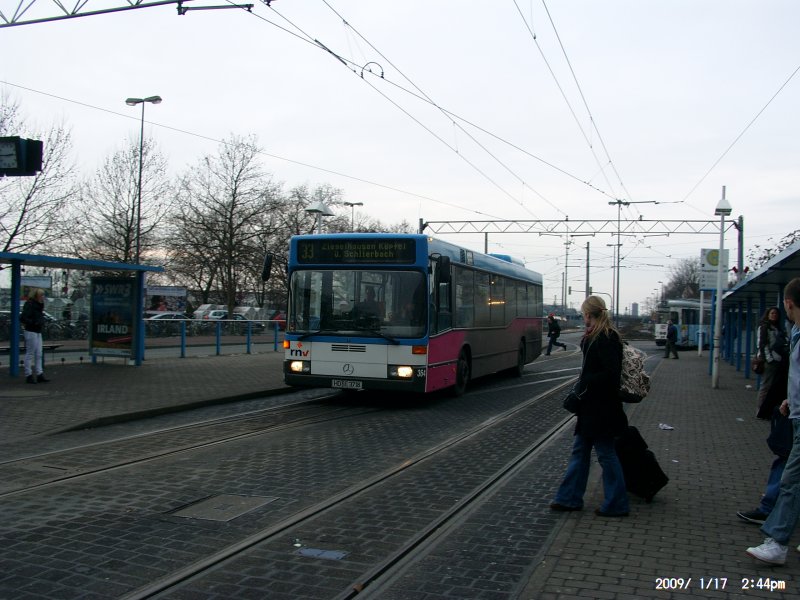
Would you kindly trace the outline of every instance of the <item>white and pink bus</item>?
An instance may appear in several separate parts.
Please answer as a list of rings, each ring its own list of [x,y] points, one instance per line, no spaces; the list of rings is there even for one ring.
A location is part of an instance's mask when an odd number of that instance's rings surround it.
[[[520,377],[525,365],[540,355],[542,342],[542,276],[507,256],[487,255],[420,234],[333,234],[294,236],[290,242],[289,265],[289,301],[284,344],[285,356],[284,372],[286,383],[293,386],[328,387],[349,390],[401,390],[423,393],[449,388],[457,395],[462,395],[470,379],[505,370]]]

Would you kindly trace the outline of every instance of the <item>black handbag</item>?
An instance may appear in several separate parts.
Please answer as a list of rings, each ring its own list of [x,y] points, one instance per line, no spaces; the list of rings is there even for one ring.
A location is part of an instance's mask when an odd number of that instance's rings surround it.
[[[581,400],[581,393],[578,392],[579,383],[576,383],[569,391],[564,398],[563,403],[563,408],[573,414],[577,413]]]
[[[780,411],[778,407],[774,408],[771,420],[771,429],[770,434],[767,439],[767,444],[774,454],[787,459],[792,448],[794,435],[792,421],[783,415]]]
[[[751,368],[753,372],[759,375],[763,374],[765,370],[765,359],[758,357],[760,356],[756,356],[751,359]]]

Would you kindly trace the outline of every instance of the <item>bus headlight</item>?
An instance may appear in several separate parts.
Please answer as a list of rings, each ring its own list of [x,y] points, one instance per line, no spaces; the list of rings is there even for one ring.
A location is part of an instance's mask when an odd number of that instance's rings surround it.
[[[294,373],[310,373],[310,363],[307,361],[291,361],[289,364],[289,370]]]
[[[389,377],[408,379],[413,377],[413,367],[409,366],[403,366],[389,365]]]

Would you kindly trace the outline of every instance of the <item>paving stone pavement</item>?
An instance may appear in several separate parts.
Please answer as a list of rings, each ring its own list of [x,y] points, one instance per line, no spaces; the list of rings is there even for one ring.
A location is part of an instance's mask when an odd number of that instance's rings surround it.
[[[768,567],[746,555],[745,548],[760,544],[764,537],[757,526],[740,521],[735,512],[757,508],[773,457],[766,444],[770,423],[756,419],[756,382],[726,363],[720,365],[720,389],[711,389],[708,353],[699,358],[696,352],[681,353],[681,359],[661,360],[653,375],[651,393],[641,404],[630,407],[628,413],[630,424],[637,426],[671,480],[650,505],[632,495],[630,517],[619,519],[599,518],[592,511],[600,505],[599,468],[595,464],[591,480],[594,484],[587,494],[587,511],[563,515],[561,528],[520,598],[543,600],[578,598],[681,598],[689,596],[705,598],[800,598],[800,530],[793,536],[786,567]],[[770,591],[757,588],[759,583],[786,587]],[[675,429],[659,429],[662,423]],[[684,589],[674,589],[683,580]],[[668,589],[657,590],[660,583]]]
[[[759,564],[744,553],[746,548],[763,540],[758,527],[739,521],[735,511],[756,508],[773,457],[766,445],[769,423],[755,419],[756,383],[726,363],[721,364],[720,389],[711,390],[708,353],[684,352],[679,360],[661,360],[652,374],[652,392],[641,404],[628,407],[629,420],[641,431],[671,481],[650,505],[632,496],[631,516],[623,519],[596,518],[592,509],[600,504],[599,469],[594,465],[584,511],[557,516],[556,532],[545,541],[540,563],[530,566],[532,574],[519,599],[617,598],[796,598],[800,597],[800,532],[794,536],[786,567],[774,568]],[[28,386],[22,377],[10,379],[7,368],[0,368],[0,437],[4,444],[56,431],[214,402],[286,391],[282,376],[282,353],[269,351],[251,354],[149,360],[139,368],[116,361],[93,364],[50,365],[46,372],[53,382]],[[655,589],[661,579],[669,586],[683,579],[685,590]],[[753,587],[760,581],[784,587],[771,592]],[[659,429],[661,422],[672,426],[671,430]]]

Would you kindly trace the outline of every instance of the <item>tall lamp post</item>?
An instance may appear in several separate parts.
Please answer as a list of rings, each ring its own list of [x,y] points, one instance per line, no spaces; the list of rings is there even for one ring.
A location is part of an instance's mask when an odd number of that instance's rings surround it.
[[[354,230],[354,207],[357,206],[363,206],[363,202],[344,202],[343,205],[351,207],[351,232],[355,231]]]
[[[715,315],[713,344],[712,381],[712,389],[719,389],[719,369],[722,321],[722,299],[725,273],[723,256],[724,250],[725,217],[732,213],[732,208],[725,197],[725,185],[722,188],[722,197],[715,210],[715,215],[720,216],[720,228],[719,255],[717,269],[717,285]]]
[[[333,216],[334,214],[328,206],[321,201],[319,201],[305,209],[305,212],[315,216],[315,225],[312,230],[312,234],[321,232],[321,220],[322,216]]]
[[[142,190],[143,154],[144,116],[146,103],[158,104],[162,102],[162,98],[157,95],[144,98],[130,98],[126,99],[126,104],[130,106],[135,106],[141,103],[141,119],[140,140],[137,195],[136,220],[136,238],[135,261],[136,265],[140,262],[141,240],[141,212]]]

